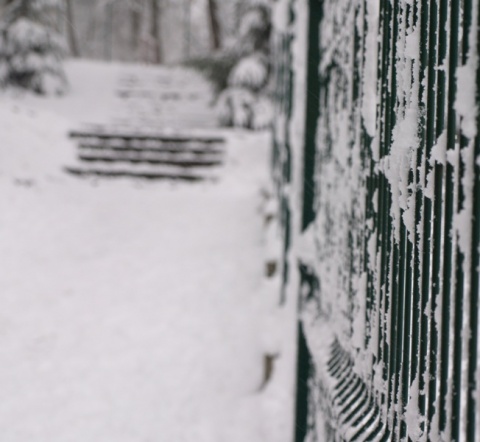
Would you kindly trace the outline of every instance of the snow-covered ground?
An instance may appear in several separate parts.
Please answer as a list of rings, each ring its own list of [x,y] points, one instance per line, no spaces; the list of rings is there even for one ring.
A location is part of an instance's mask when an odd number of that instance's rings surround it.
[[[275,290],[264,279],[264,234],[262,229],[260,188],[267,175],[269,135],[225,132],[227,140],[227,160],[216,183],[151,183],[121,179],[79,179],[66,175],[61,169],[73,154],[74,146],[66,137],[67,131],[85,123],[110,123],[122,112],[112,84],[129,70],[147,76],[140,67],[105,66],[88,62],[69,63],[72,93],[67,97],[46,99],[2,96],[0,104],[0,254],[2,271],[0,277],[0,440],[4,442],[191,442],[278,442],[290,440],[293,405],[292,382],[283,382],[291,376],[291,361],[274,367],[274,379],[262,393],[258,391],[262,382],[265,352],[281,352],[285,317],[275,309]],[[194,126],[194,111],[186,119]],[[197,121],[206,120],[207,113],[203,111]]]
[[[74,60],[67,62],[65,68],[69,81],[69,91],[66,96],[50,97],[47,101],[44,97],[10,91],[1,96],[2,102],[12,102],[37,110],[48,110],[69,119],[75,125],[117,124],[142,129],[154,127],[164,130],[174,130],[178,128],[202,128],[215,126],[214,110],[209,106],[212,101],[211,88],[205,79],[196,72],[178,67],[159,68],[154,66],[116,63],[104,63],[86,60]]]

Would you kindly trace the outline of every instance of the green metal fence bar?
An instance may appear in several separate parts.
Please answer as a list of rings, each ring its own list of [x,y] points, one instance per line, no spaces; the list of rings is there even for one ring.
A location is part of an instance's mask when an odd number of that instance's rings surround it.
[[[284,265],[284,295],[299,288],[289,286],[289,263],[298,261],[302,290],[310,294],[300,296],[299,346],[296,441],[420,441],[437,440],[474,441],[479,431],[479,325],[480,167],[479,114],[480,100],[478,0],[287,0],[279,2],[310,7],[309,24],[292,23],[287,33],[279,35],[277,75],[279,110],[275,132],[276,162],[274,167],[285,232]],[[308,24],[308,34],[305,138],[302,146],[291,144],[290,123],[299,103],[293,103],[291,38]],[[292,179],[292,155],[301,150],[303,164],[301,180]],[[312,242],[308,259],[295,245],[301,233]],[[301,226],[292,225],[292,210],[302,206]],[[284,193],[283,188],[301,182],[302,192]],[[300,193],[304,197],[301,206],[292,201]],[[328,329],[321,343],[315,333]]]

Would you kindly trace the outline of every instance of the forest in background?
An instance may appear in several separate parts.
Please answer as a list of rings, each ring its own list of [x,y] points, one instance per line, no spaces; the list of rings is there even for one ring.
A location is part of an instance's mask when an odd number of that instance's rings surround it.
[[[70,50],[72,55],[84,58],[146,63],[176,63],[204,55],[227,45],[232,41],[236,26],[236,10],[240,11],[242,2],[233,0],[68,0],[61,25],[68,38]]]
[[[238,0],[69,0],[62,1],[43,0],[44,4],[63,3],[61,8],[57,8],[56,19],[58,30],[67,37],[70,54],[75,57],[112,61],[173,64],[204,55],[231,44],[237,25],[238,18],[245,3]],[[0,0],[0,16],[5,9],[12,0]]]
[[[268,0],[229,1],[206,0],[0,0],[0,88],[18,87],[40,94],[64,94],[68,88],[68,81],[63,68],[63,62],[67,56],[85,59],[164,65],[184,64],[201,72],[211,83],[215,91],[215,100],[220,125],[260,129],[269,127],[272,116],[270,81],[271,62],[270,55],[271,12]]]

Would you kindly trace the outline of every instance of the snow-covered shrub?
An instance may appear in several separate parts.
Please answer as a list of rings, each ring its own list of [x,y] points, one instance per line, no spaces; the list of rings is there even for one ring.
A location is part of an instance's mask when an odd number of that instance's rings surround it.
[[[252,108],[253,112],[252,125],[252,129],[256,130],[260,130],[268,128],[271,124],[273,120],[274,114],[274,109],[272,101],[268,96],[264,95],[260,95],[256,100]]]
[[[239,56],[236,52],[230,50],[220,52],[207,56],[200,57],[189,60],[184,64],[199,71],[211,82],[217,94],[219,94],[229,86],[229,77],[232,71],[232,69],[236,64],[238,62]]]
[[[216,108],[219,121],[221,125],[226,126],[241,127],[255,130],[267,128],[271,123],[273,112],[269,96],[270,68],[270,49],[271,15],[267,0],[250,0],[242,3],[241,17],[238,26],[237,38],[231,46],[209,56],[190,60],[186,64],[202,72],[213,84],[217,93]]]
[[[239,54],[238,60],[228,76],[228,87],[219,99],[217,108],[221,124],[229,126],[242,127],[256,130],[268,127],[272,120],[273,115],[272,106],[268,97],[268,85],[270,78],[270,41],[271,23],[270,10],[266,2],[252,1],[245,9],[240,20],[236,49]]]
[[[245,52],[250,52],[259,51],[268,52],[269,48],[269,41],[271,30],[271,24],[270,9],[267,2],[252,1],[247,7],[241,18],[239,25],[238,38],[240,44]]]
[[[227,127],[240,127],[248,129],[258,130],[264,129],[270,126],[273,116],[273,106],[270,99],[263,95],[256,94],[247,88],[229,88],[221,93],[217,101],[217,112],[220,124]]]
[[[243,88],[228,88],[220,94],[217,103],[217,112],[220,124],[227,127],[237,127],[252,128],[253,116],[253,109],[255,101],[255,96],[250,90]]]
[[[257,92],[264,88],[267,85],[269,73],[268,59],[263,54],[255,53],[256,54],[249,55],[241,59],[232,70],[229,77],[229,86],[237,88],[238,87],[242,87],[250,89]]]
[[[66,89],[67,83],[66,78],[62,65],[62,61],[67,53],[67,48],[64,38],[55,28],[55,21],[62,2],[58,0],[13,0],[7,4],[4,16],[0,21],[0,83],[1,87],[14,86],[28,89],[40,94],[63,93]]]

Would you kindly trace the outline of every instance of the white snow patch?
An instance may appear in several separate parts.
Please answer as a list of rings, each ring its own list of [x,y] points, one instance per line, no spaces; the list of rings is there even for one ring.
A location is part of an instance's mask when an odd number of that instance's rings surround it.
[[[0,106],[0,189],[2,193],[0,216],[0,254],[2,258],[0,330],[0,387],[3,396],[0,406],[0,433],[3,441],[98,441],[135,442],[142,440],[200,441],[279,441],[269,436],[266,427],[275,427],[277,421],[265,421],[265,400],[255,391],[262,377],[264,348],[269,340],[273,349],[280,347],[281,319],[273,314],[266,324],[277,324],[268,340],[261,336],[269,307],[262,307],[263,251],[260,217],[258,211],[258,189],[266,178],[269,135],[227,131],[227,159],[218,184],[190,185],[121,180],[79,180],[66,176],[60,169],[75,152],[65,133],[83,121],[109,120],[115,110],[110,90],[101,89],[106,78],[115,79],[120,67],[95,65],[105,74],[97,84],[94,77],[74,78],[72,96],[42,101],[29,95],[21,98],[4,97]],[[282,411],[290,416],[294,392],[284,391],[279,383],[269,407],[276,410],[268,415],[272,420]],[[75,73],[89,72],[88,64],[75,63]],[[98,102],[90,99],[97,93]]]

